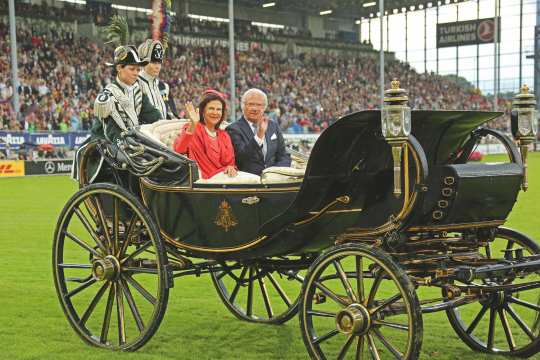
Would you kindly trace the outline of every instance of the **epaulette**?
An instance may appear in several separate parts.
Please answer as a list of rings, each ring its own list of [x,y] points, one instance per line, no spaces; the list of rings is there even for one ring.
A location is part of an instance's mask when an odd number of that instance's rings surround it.
[[[103,121],[106,118],[110,115],[114,108],[114,100],[112,94],[109,90],[105,89],[98,95],[95,101],[94,106],[94,114]]]

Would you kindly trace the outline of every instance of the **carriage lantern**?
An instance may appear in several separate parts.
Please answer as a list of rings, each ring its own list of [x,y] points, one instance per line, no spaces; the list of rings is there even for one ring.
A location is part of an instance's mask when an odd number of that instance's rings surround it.
[[[519,146],[523,162],[524,169],[524,173],[522,185],[522,189],[526,191],[528,187],[527,168],[527,160],[528,146],[533,142],[538,130],[538,125],[536,105],[534,94],[530,93],[527,85],[523,85],[520,93],[513,98],[511,118],[511,123],[512,133]]]
[[[411,110],[408,104],[408,98],[406,90],[400,88],[400,82],[395,79],[391,82],[391,89],[385,90],[384,102],[381,114],[381,125],[382,133],[386,140],[392,147],[392,154],[394,166],[394,195],[398,197],[402,194],[401,185],[401,162],[402,154],[406,149],[408,136],[411,130]]]

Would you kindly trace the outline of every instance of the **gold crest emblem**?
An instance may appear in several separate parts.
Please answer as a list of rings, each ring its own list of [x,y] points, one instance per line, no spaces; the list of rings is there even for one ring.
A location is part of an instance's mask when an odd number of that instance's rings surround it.
[[[217,226],[223,227],[226,232],[228,232],[230,228],[236,226],[238,223],[233,213],[232,214],[232,209],[229,203],[225,199],[219,204],[218,212],[216,218],[214,222]]]

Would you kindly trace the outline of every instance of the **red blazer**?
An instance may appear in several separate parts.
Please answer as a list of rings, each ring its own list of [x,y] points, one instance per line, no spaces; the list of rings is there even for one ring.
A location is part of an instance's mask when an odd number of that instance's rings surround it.
[[[201,172],[202,178],[206,179],[212,177],[220,172],[224,171],[227,166],[232,166],[236,167],[235,163],[234,150],[230,137],[226,131],[219,129],[217,131],[217,139],[219,147],[219,155],[215,155],[211,152],[207,151],[211,140],[202,123],[198,123],[193,134],[189,132],[189,128],[190,124],[188,122],[184,127],[175,141],[173,147],[176,152],[184,154],[196,162]]]

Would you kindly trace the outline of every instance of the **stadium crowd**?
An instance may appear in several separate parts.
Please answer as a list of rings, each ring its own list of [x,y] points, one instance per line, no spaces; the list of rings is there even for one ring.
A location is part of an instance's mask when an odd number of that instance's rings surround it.
[[[72,25],[41,20],[22,19],[17,29],[20,86],[17,90],[20,96],[21,114],[16,118],[10,103],[12,92],[10,85],[9,36],[7,17],[0,17],[0,129],[37,131],[46,130],[88,130],[93,122],[92,108],[95,97],[102,87],[112,80],[111,69],[104,64],[111,59],[112,47],[102,48],[84,38],[76,38]],[[251,48],[236,53],[237,102],[242,91],[250,87],[259,87],[269,94],[268,115],[278,122],[285,132],[294,133],[320,132],[342,115],[358,110],[376,108],[379,101],[377,56],[368,52],[354,56],[281,52],[275,51],[264,45],[253,42]],[[195,99],[207,88],[215,88],[225,92],[229,91],[228,49],[216,46],[180,45],[173,37],[169,46],[169,55],[160,76],[171,84],[172,95],[181,110],[185,101]],[[409,90],[410,104],[413,109],[471,109],[490,110],[491,105],[487,98],[470,88],[464,88],[453,81],[432,73],[418,73],[407,64],[396,60],[388,60],[385,69],[387,79],[399,78],[402,86]],[[501,98],[499,108],[508,111],[509,102]],[[492,126],[502,129],[508,128],[504,119]],[[177,26],[192,26],[181,23]]]

